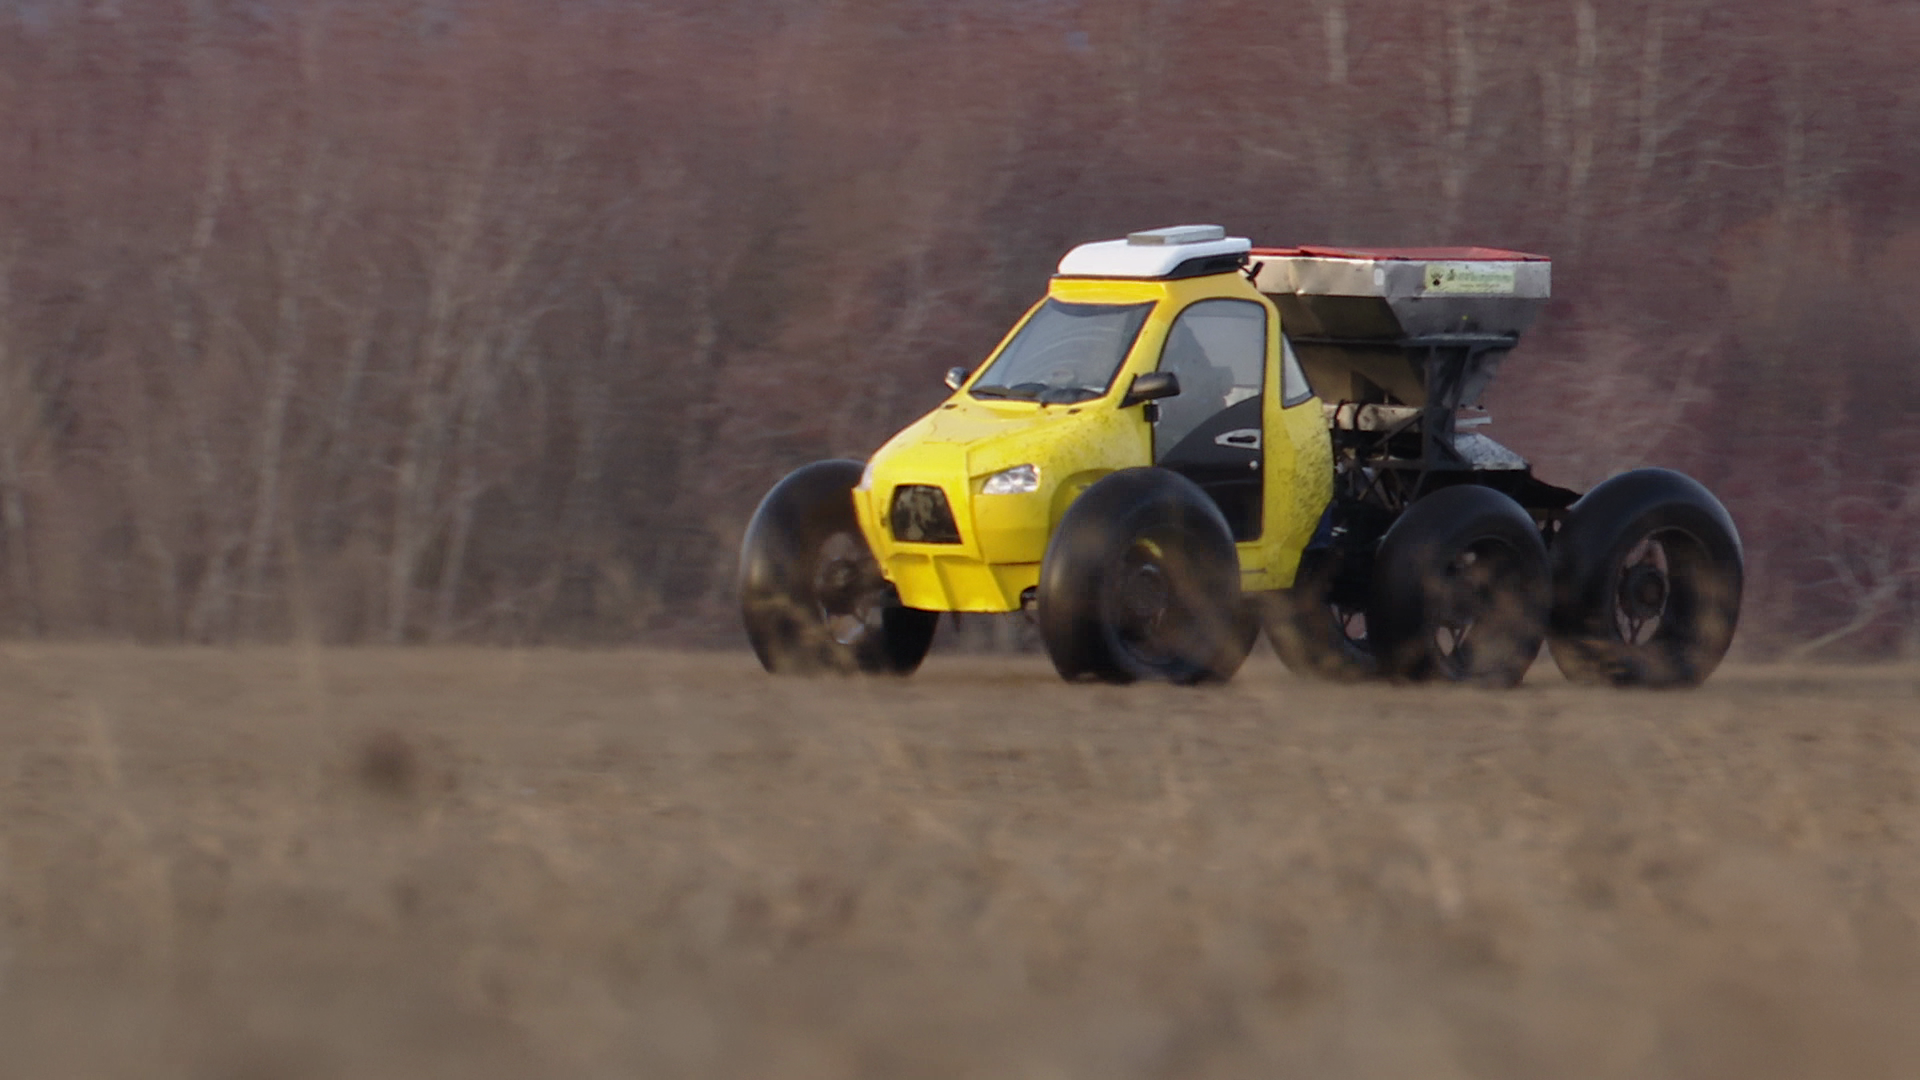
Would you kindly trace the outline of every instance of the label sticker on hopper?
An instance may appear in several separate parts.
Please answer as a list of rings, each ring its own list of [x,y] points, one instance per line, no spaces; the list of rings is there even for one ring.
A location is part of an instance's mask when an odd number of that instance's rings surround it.
[[[1482,295],[1513,294],[1516,286],[1516,270],[1510,265],[1490,265],[1467,262],[1435,262],[1426,264],[1424,278],[1424,291],[1428,293]]]

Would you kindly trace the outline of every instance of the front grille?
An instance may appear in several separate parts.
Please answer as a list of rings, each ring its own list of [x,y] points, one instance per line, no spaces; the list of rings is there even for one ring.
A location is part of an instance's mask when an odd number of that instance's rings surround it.
[[[961,542],[961,537],[944,491],[935,485],[900,485],[894,489],[890,515],[890,525],[895,541],[922,543],[956,544]]]

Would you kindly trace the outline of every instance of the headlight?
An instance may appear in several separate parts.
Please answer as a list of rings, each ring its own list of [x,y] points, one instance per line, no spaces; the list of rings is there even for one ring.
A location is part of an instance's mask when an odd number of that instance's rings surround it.
[[[988,495],[1023,494],[1038,491],[1040,475],[1037,466],[1030,464],[1023,464],[1000,471],[988,477],[984,483],[982,493]]]
[[[871,490],[875,474],[875,467],[873,459],[869,459],[854,490],[863,492]]]

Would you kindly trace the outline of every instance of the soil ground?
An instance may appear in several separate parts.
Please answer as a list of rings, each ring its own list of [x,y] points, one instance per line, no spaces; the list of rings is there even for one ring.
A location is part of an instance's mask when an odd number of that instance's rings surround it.
[[[1696,693],[1575,689],[1543,658],[1525,687],[1507,694],[1298,682],[1264,651],[1225,688],[1063,686],[1036,657],[938,657],[911,681],[774,681],[743,654],[425,649],[211,650],[11,645],[0,649],[0,1074],[24,1077],[290,1078],[697,1077],[1729,1077],[1913,1077],[1920,1069],[1920,668],[1729,668]]]

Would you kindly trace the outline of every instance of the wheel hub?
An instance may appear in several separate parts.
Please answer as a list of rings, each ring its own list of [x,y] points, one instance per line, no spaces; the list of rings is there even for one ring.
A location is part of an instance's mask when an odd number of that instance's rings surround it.
[[[1166,610],[1170,600],[1170,588],[1165,575],[1158,565],[1147,562],[1135,565],[1127,576],[1120,590],[1122,609],[1132,623],[1142,626],[1149,626],[1156,622]]]
[[[1636,621],[1659,617],[1665,608],[1669,589],[1666,575],[1653,565],[1643,563],[1629,568],[1622,576],[1620,588],[1620,603],[1624,614]]]
[[[832,614],[842,614],[852,612],[858,603],[862,585],[858,567],[846,560],[831,559],[824,562],[820,569],[816,583],[816,597],[823,611]]]
[[[832,538],[822,547],[813,582],[813,597],[821,621],[832,640],[843,646],[854,646],[881,627],[887,598],[887,588],[871,559],[855,539],[842,534]]]
[[[1435,622],[1464,632],[1491,600],[1496,567],[1491,560],[1483,560],[1477,551],[1468,551],[1461,554],[1452,562],[1429,600]]]

